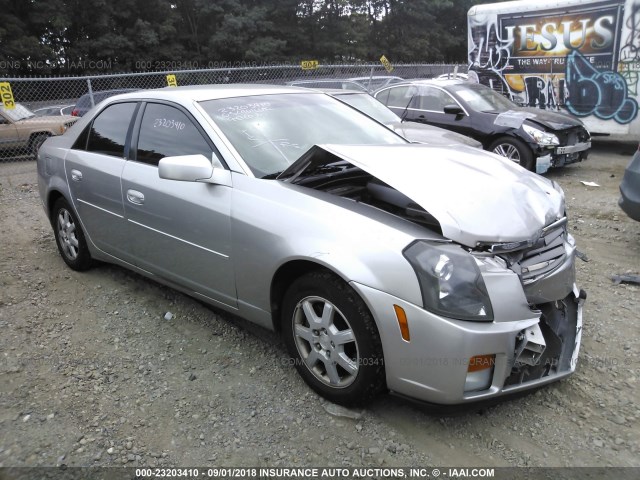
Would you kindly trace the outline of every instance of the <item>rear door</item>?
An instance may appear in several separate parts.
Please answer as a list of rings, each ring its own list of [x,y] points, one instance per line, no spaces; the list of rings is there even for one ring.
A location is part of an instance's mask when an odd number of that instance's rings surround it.
[[[142,268],[205,297],[235,307],[236,303],[235,279],[232,257],[230,218],[232,190],[229,186],[161,179],[158,174],[158,163],[161,157],[200,154],[220,164],[212,143],[193,117],[182,107],[174,104],[149,102],[143,108],[132,143],[137,147],[132,160],[127,162],[122,175],[122,187],[125,215],[127,220],[128,242],[135,254],[135,263]]]
[[[73,205],[80,218],[86,233],[95,246],[107,253],[128,261],[130,256],[124,230],[124,212],[120,179],[128,155],[127,140],[131,133],[133,119],[138,106],[138,102],[119,102],[108,106],[98,114],[79,137],[68,153],[65,160],[65,171]]]

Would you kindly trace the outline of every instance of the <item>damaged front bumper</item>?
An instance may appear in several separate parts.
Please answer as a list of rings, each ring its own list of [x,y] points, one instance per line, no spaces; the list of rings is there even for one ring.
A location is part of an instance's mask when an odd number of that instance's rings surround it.
[[[465,321],[442,317],[401,299],[357,283],[350,283],[368,305],[375,319],[382,338],[387,385],[391,391],[414,399],[437,404],[461,404],[489,399],[534,388],[562,379],[575,371],[581,338],[583,305],[587,295],[575,285],[574,244],[565,242],[566,255],[560,265],[524,285],[519,275],[512,270],[503,268],[502,262],[483,258],[482,274],[490,296],[494,312],[494,322]],[[403,339],[394,314],[395,305],[401,307],[406,314],[410,332],[410,341]],[[486,368],[478,369],[473,365],[479,359],[489,363]]]
[[[571,145],[556,147],[552,152],[539,146],[537,151],[533,149],[536,156],[536,173],[541,174],[546,173],[551,167],[559,167],[581,161],[586,160],[588,156],[588,152],[591,147],[591,142],[587,141]]]

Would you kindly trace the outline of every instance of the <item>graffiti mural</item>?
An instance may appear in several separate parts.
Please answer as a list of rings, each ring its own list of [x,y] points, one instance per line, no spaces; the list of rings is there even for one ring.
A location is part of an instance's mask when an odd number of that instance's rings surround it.
[[[626,81],[621,74],[613,71],[599,71],[593,67],[585,57],[577,51],[573,51],[567,56],[565,77],[568,91],[568,98],[565,104],[569,112],[579,117],[594,115],[601,119],[613,119],[617,122],[623,124],[628,123],[637,117],[638,106],[636,100],[628,97]]]
[[[625,80],[629,91],[632,95],[638,96],[638,86],[640,74],[640,1],[632,5],[625,22],[626,26],[626,38],[624,38],[622,47],[620,53],[619,68],[619,72]]]
[[[593,117],[622,125],[630,123],[638,117],[638,95],[640,76],[640,0],[607,0],[603,1],[587,1],[562,7],[562,2],[548,2],[554,8],[545,8],[542,1],[537,9],[532,9],[529,2],[502,4],[480,6],[470,11],[468,30],[470,77],[510,97],[522,105],[553,110],[564,110],[578,117]]]

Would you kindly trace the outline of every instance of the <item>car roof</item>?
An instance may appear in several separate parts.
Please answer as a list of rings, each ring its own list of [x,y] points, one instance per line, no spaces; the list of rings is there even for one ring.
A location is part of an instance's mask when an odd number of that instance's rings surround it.
[[[365,91],[357,90],[340,89],[330,88],[319,88],[317,89],[313,89],[331,95],[371,95]]]
[[[443,86],[454,85],[458,85],[468,83],[470,83],[462,79],[458,79],[450,78],[452,79],[443,78],[437,79],[439,78],[434,78],[430,79],[420,79],[410,80],[409,83],[415,84],[438,85]]]
[[[377,80],[384,79],[396,79],[405,80],[401,77],[395,76],[376,75],[372,76],[352,77],[348,80],[357,81],[373,79],[379,79]]]
[[[39,107],[38,109],[32,110],[34,111],[48,109],[59,109],[67,107],[74,106],[74,104],[59,104],[55,105],[52,105],[44,107]]]
[[[354,87],[352,88],[342,88],[345,90],[349,90],[367,92],[369,91],[359,82],[348,79],[336,79],[324,78],[322,79],[312,79],[296,80],[288,82],[287,83],[288,86],[298,86],[302,87],[308,85],[315,85],[315,87],[309,87],[312,88],[330,88],[328,87],[322,87],[322,85],[339,84],[343,87]]]
[[[230,98],[259,95],[303,93],[312,94],[322,94],[322,91],[310,89],[290,86],[245,84],[231,84],[227,85],[205,85],[174,87],[165,87],[160,89],[144,90],[118,95],[118,99],[125,99],[129,98],[133,99],[140,98],[180,101],[184,102],[189,101],[201,101],[226,98]]]
[[[477,85],[475,83],[460,79],[435,79],[412,79],[406,80],[401,83],[396,83],[391,85],[387,85],[378,89],[374,92],[374,96],[379,92],[392,88],[415,85],[428,85],[432,86],[445,87],[459,85]]]

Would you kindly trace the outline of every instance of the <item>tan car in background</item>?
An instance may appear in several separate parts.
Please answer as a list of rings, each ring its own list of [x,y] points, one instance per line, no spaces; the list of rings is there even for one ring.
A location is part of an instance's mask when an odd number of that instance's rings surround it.
[[[0,159],[27,156],[36,157],[39,148],[48,137],[62,134],[78,119],[71,116],[37,116],[30,110],[18,103],[13,110],[0,105]]]

